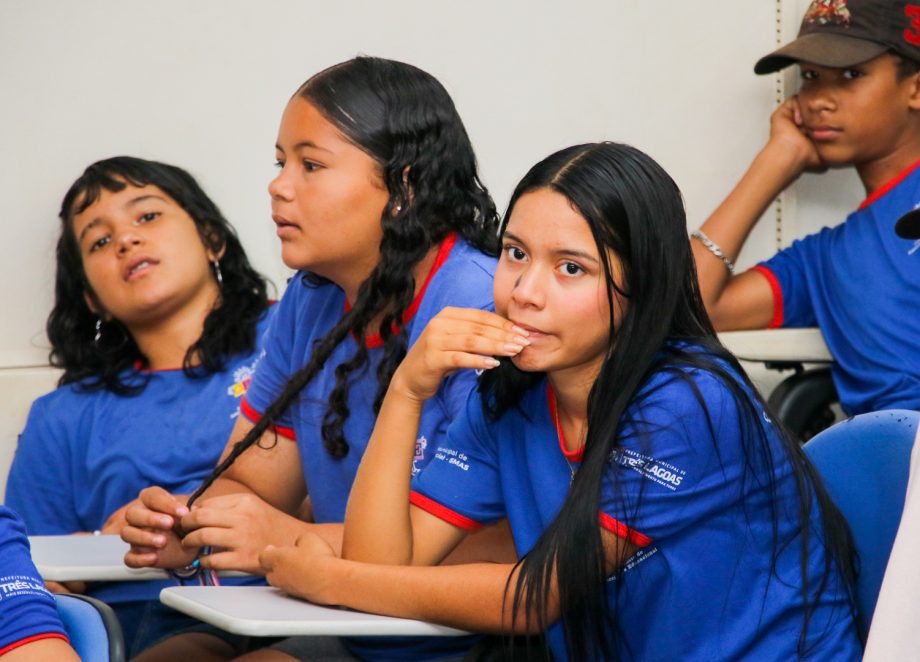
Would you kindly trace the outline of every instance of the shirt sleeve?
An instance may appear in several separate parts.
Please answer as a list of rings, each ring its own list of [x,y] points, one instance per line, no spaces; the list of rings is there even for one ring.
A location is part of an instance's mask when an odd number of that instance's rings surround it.
[[[811,235],[803,239],[794,241],[791,246],[779,252],[771,258],[755,267],[769,282],[774,295],[774,313],[770,327],[807,327],[817,325],[817,320],[808,284],[809,270],[818,264],[814,254],[817,250],[821,235]]]
[[[7,508],[0,507],[0,656],[22,645],[44,638],[56,638],[67,639],[57,613],[53,597],[46,589],[30,558],[27,539],[22,525]]]
[[[8,478],[5,501],[7,505],[15,510],[23,520],[30,535],[57,535],[89,530],[95,526],[82,522],[74,508],[74,498],[73,477],[70,472],[72,465],[72,451],[67,434],[68,426],[61,425],[45,397],[33,402],[24,431],[20,436]]]
[[[439,443],[428,465],[413,480],[410,498],[411,503],[452,524],[471,532],[506,516],[499,475],[496,444],[486,424],[479,393],[474,389],[468,393],[463,411],[451,423],[444,441]]]
[[[727,386],[710,373],[697,371],[672,376],[628,411],[622,434],[622,445],[611,456],[602,489],[600,521],[603,527],[641,547],[651,544],[655,540],[675,535],[684,528],[699,526],[712,517],[731,508],[741,500],[743,487],[740,430],[736,404]]]
[[[292,365],[292,352],[295,333],[299,315],[299,300],[303,286],[301,282],[302,275],[298,274],[291,281],[281,300],[273,306],[275,310],[261,341],[263,349],[254,375],[240,404],[241,413],[252,422],[257,422],[270,405],[278,398],[290,377],[297,370]],[[292,419],[288,413],[284,413],[275,421],[274,428],[281,435],[291,439],[295,438]]]

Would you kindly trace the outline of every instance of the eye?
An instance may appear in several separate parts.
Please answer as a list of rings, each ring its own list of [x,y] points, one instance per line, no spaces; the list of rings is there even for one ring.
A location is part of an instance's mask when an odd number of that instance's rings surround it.
[[[322,166],[314,162],[304,159],[303,164],[304,169],[308,172],[313,172],[319,170]]]
[[[844,79],[849,80],[854,80],[863,76],[863,72],[860,70],[851,68],[843,71],[842,75]]]
[[[137,221],[138,224],[147,223],[154,220],[162,214],[159,212],[146,212],[139,217]]]
[[[89,248],[89,252],[92,253],[102,248],[106,245],[111,241],[111,237],[108,234],[97,239],[90,244]]]
[[[817,80],[818,76],[817,72],[815,70],[807,69],[801,69],[801,78],[805,81],[812,81]]]
[[[561,265],[560,269],[563,274],[567,276],[575,276],[580,274],[584,272],[584,269],[577,264],[573,262],[567,262]]]
[[[509,260],[513,262],[518,262],[522,261],[526,258],[526,254],[523,250],[516,246],[512,245],[507,245],[503,249]]]
[[[283,159],[276,159],[274,165],[276,168],[281,169],[284,167],[285,163]]]

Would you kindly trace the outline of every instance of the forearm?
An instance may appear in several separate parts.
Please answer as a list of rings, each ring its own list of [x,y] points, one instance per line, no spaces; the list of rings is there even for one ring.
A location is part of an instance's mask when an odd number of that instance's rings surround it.
[[[345,558],[376,563],[409,564],[413,559],[413,547],[409,500],[412,461],[422,407],[422,403],[401,393],[395,377],[383,403],[375,426],[352,487],[347,506],[342,554]]]
[[[329,582],[328,594],[322,602],[342,605],[363,611],[428,621],[466,630],[481,632],[511,632],[515,572],[512,564],[476,564],[426,567],[382,566],[331,558],[330,569],[335,580]],[[534,617],[529,621],[521,610],[515,621],[513,631],[519,633],[539,631]],[[513,576],[506,602],[505,589],[512,572]]]
[[[796,154],[771,143],[758,154],[747,171],[729,195],[700,228],[719,247],[730,261],[735,262],[753,227],[772,202],[801,172],[802,166]],[[697,240],[693,240],[691,244],[698,273],[701,292],[705,304],[711,315],[718,305],[719,299],[731,276],[724,262]]]

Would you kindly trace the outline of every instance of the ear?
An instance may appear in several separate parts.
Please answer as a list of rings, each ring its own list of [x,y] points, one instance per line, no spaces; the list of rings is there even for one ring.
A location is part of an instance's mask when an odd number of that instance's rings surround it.
[[[920,71],[916,74],[911,75],[905,83],[908,87],[908,107],[912,110],[920,110]]]
[[[221,240],[219,233],[209,224],[205,224],[201,230],[203,243],[206,250],[206,255],[209,262],[219,261],[226,252],[226,242]],[[218,245],[220,248],[213,248]]]
[[[94,293],[84,289],[83,297],[87,306],[92,313],[103,319],[103,321],[110,321],[113,317],[108,313],[107,313],[102,305],[98,300]]]

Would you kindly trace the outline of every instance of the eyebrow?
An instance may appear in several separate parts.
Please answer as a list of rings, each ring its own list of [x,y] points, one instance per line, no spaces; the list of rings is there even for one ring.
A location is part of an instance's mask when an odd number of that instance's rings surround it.
[[[313,149],[329,153],[333,152],[326,148],[320,146],[309,140],[304,141],[301,141],[293,145],[293,151],[297,151],[303,149]],[[284,149],[277,142],[275,145],[275,149],[283,153]]]
[[[596,264],[598,263],[598,259],[591,254],[582,250],[574,249],[562,248],[554,251],[554,254],[564,256],[576,257]],[[522,239],[510,232],[506,231],[503,235],[503,238],[508,238],[523,245],[527,245]]]
[[[163,196],[155,194],[144,194],[131,199],[124,204],[122,208],[129,209],[143,202],[151,199],[155,199],[163,202],[167,202]],[[102,217],[96,217],[83,228],[77,238],[78,243],[81,243],[87,232],[102,222]]]

